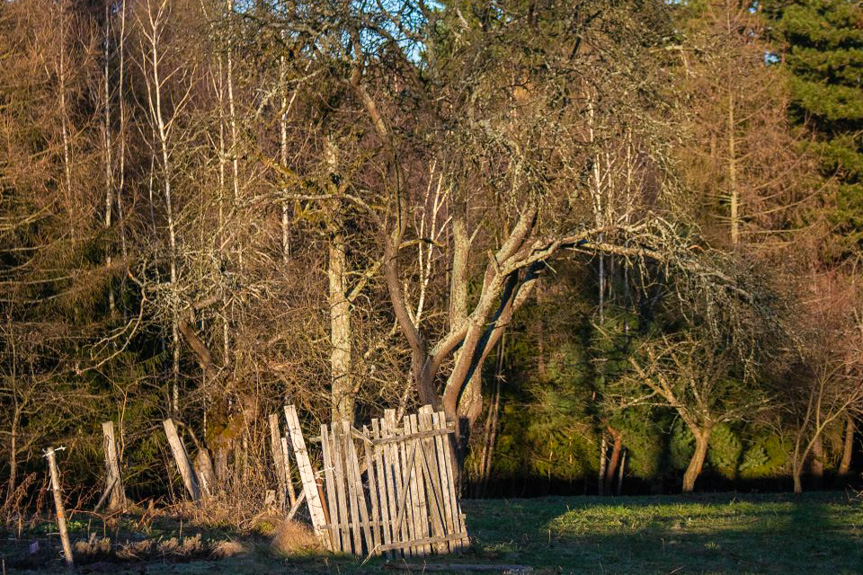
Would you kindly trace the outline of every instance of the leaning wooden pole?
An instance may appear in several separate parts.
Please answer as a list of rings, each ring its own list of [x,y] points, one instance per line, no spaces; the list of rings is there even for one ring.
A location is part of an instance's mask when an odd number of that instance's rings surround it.
[[[282,438],[279,426],[279,417],[278,413],[274,413],[269,416],[269,423],[271,435],[271,450],[274,464],[278,487],[278,495],[277,499],[280,510],[284,508],[287,492],[287,476],[282,446]]]
[[[51,484],[56,511],[59,531],[66,565],[70,568],[74,568],[74,563],[71,545],[69,540],[64,506],[63,506],[61,489],[58,469],[56,463],[55,451],[53,447],[49,447],[44,455],[48,458],[48,463],[51,479]]]
[[[126,498],[120,470],[119,459],[113,421],[102,422],[104,452],[106,465],[106,473],[107,477],[106,488],[106,494],[109,495],[108,504],[108,509],[112,511],[125,508],[126,504]]]
[[[326,536],[325,529],[327,525],[323,509],[323,504],[318,491],[318,487],[306,448],[295,406],[291,405],[283,407],[288,430],[288,435],[292,443],[310,514],[315,534],[324,544],[329,545],[329,537]]]
[[[196,501],[200,499],[201,493],[198,480],[187,453],[183,444],[179,437],[173,420],[169,418],[163,421],[163,425],[179,472],[182,478],[187,491],[192,501]]]

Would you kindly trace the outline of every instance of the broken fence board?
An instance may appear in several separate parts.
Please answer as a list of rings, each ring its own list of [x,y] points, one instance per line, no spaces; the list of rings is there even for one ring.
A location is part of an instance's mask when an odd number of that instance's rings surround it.
[[[333,472],[332,449],[327,425],[323,424],[321,427],[321,436],[322,454],[326,487],[327,501],[329,508],[330,526],[339,521],[339,516],[337,504],[335,482]],[[341,539],[340,534],[330,529],[329,534],[332,541],[332,549],[337,552],[342,551]]]
[[[270,433],[271,454],[273,459],[278,488],[277,495],[277,500],[279,507],[283,509],[286,501],[287,489],[287,477],[281,439],[281,435],[279,423],[279,417],[278,413],[271,413],[268,418]]]
[[[368,428],[364,425],[363,434],[367,440],[363,442],[370,504],[371,504],[370,515],[370,524],[372,531],[372,541],[369,545],[371,548],[376,550],[381,543],[381,528],[380,524],[381,516],[378,499],[378,492],[373,453],[373,448],[371,444],[371,436]]]
[[[106,464],[106,489],[105,493],[109,496],[108,503],[108,508],[111,512],[125,508],[127,503],[122,479],[113,421],[107,421],[102,423],[104,453]]]
[[[317,536],[326,543],[324,527],[326,523],[321,500],[318,491],[317,485],[300,426],[295,406],[291,405],[284,407],[284,411],[289,435],[297,462],[314,530]]]
[[[183,480],[187,493],[192,501],[198,501],[201,497],[201,492],[197,476],[190,461],[184,445],[177,432],[176,426],[172,419],[163,420],[163,426],[179,472]]]

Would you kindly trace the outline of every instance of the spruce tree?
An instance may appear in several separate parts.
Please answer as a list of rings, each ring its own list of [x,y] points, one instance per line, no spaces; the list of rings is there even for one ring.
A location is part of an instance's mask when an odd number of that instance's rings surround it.
[[[792,113],[794,121],[810,126],[815,132],[814,150],[820,155],[825,176],[837,175],[838,192],[834,219],[839,241],[834,257],[846,257],[863,247],[863,88],[863,4],[849,0],[779,0],[765,5],[765,10],[775,23],[774,32],[781,45],[780,56],[791,73]]]

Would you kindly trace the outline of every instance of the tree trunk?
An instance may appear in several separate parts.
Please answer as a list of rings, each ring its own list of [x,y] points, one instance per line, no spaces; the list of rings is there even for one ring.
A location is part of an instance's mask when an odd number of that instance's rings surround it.
[[[794,459],[792,466],[793,490],[795,495],[799,495],[803,493],[801,477],[802,467],[796,459]]]
[[[813,481],[813,485],[816,489],[820,489],[823,485],[824,463],[824,453],[822,435],[819,433],[814,440],[812,450],[812,458],[810,464],[810,471]]]
[[[735,132],[735,107],[733,93],[729,94],[728,113],[728,165],[729,187],[730,219],[730,235],[732,245],[736,247],[739,242],[739,193],[737,181],[737,166]]]
[[[330,322],[331,401],[332,419],[336,421],[346,420],[353,423],[354,409],[354,395],[352,375],[352,339],[350,305],[347,295],[347,266],[344,235],[340,204],[336,202],[331,205],[329,216],[330,237],[329,242],[328,269]],[[337,148],[328,138],[325,148],[325,160],[331,177],[335,178],[338,168]],[[330,183],[329,190],[330,194],[337,194],[338,190],[336,185]]]
[[[700,431],[692,430],[696,440],[695,452],[692,457],[683,478],[683,485],[682,489],[683,493],[690,493],[694,490],[695,482],[702,470],[705,460],[710,438],[711,430],[708,428]]]
[[[104,228],[106,234],[110,233],[112,222],[112,214],[114,199],[114,181],[112,167],[111,113],[110,74],[110,3],[105,3],[105,12],[104,65],[104,145],[105,191]],[[115,298],[113,281],[109,285],[109,312],[113,320],[115,312]],[[106,248],[106,267],[110,270],[112,262],[111,248],[109,244]]]
[[[626,460],[627,451],[624,449],[622,453],[619,468],[616,495],[620,496],[622,493],[622,488],[624,476]]]
[[[608,493],[612,493],[615,474],[620,458],[622,447],[622,434],[618,431],[609,426],[608,429],[613,438],[612,452],[607,465],[605,476],[605,483],[604,492]]]
[[[847,415],[846,420],[845,435],[843,445],[843,453],[838,472],[839,476],[843,478],[848,477],[850,470],[853,453],[855,431],[856,426],[853,418]]]
[[[18,449],[18,431],[20,420],[20,408],[18,404],[17,398],[14,398],[15,404],[10,432],[10,472],[8,484],[8,497],[11,498],[15,490],[17,481],[17,471],[18,463],[17,459]],[[13,376],[14,378],[14,369]]]
[[[598,495],[602,496],[604,494],[605,476],[607,461],[607,437],[603,431],[601,438],[599,468],[597,488],[598,488]]]

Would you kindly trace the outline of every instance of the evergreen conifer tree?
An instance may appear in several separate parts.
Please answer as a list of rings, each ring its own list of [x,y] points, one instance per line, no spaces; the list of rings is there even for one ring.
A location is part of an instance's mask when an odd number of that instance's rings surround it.
[[[851,0],[779,0],[765,5],[765,10],[774,22],[774,32],[781,45],[780,55],[791,73],[792,111],[794,120],[811,127],[815,133],[815,150],[820,154],[825,175],[836,175],[838,179],[837,209],[834,215],[839,241],[834,257],[846,257],[863,246],[863,3]]]

